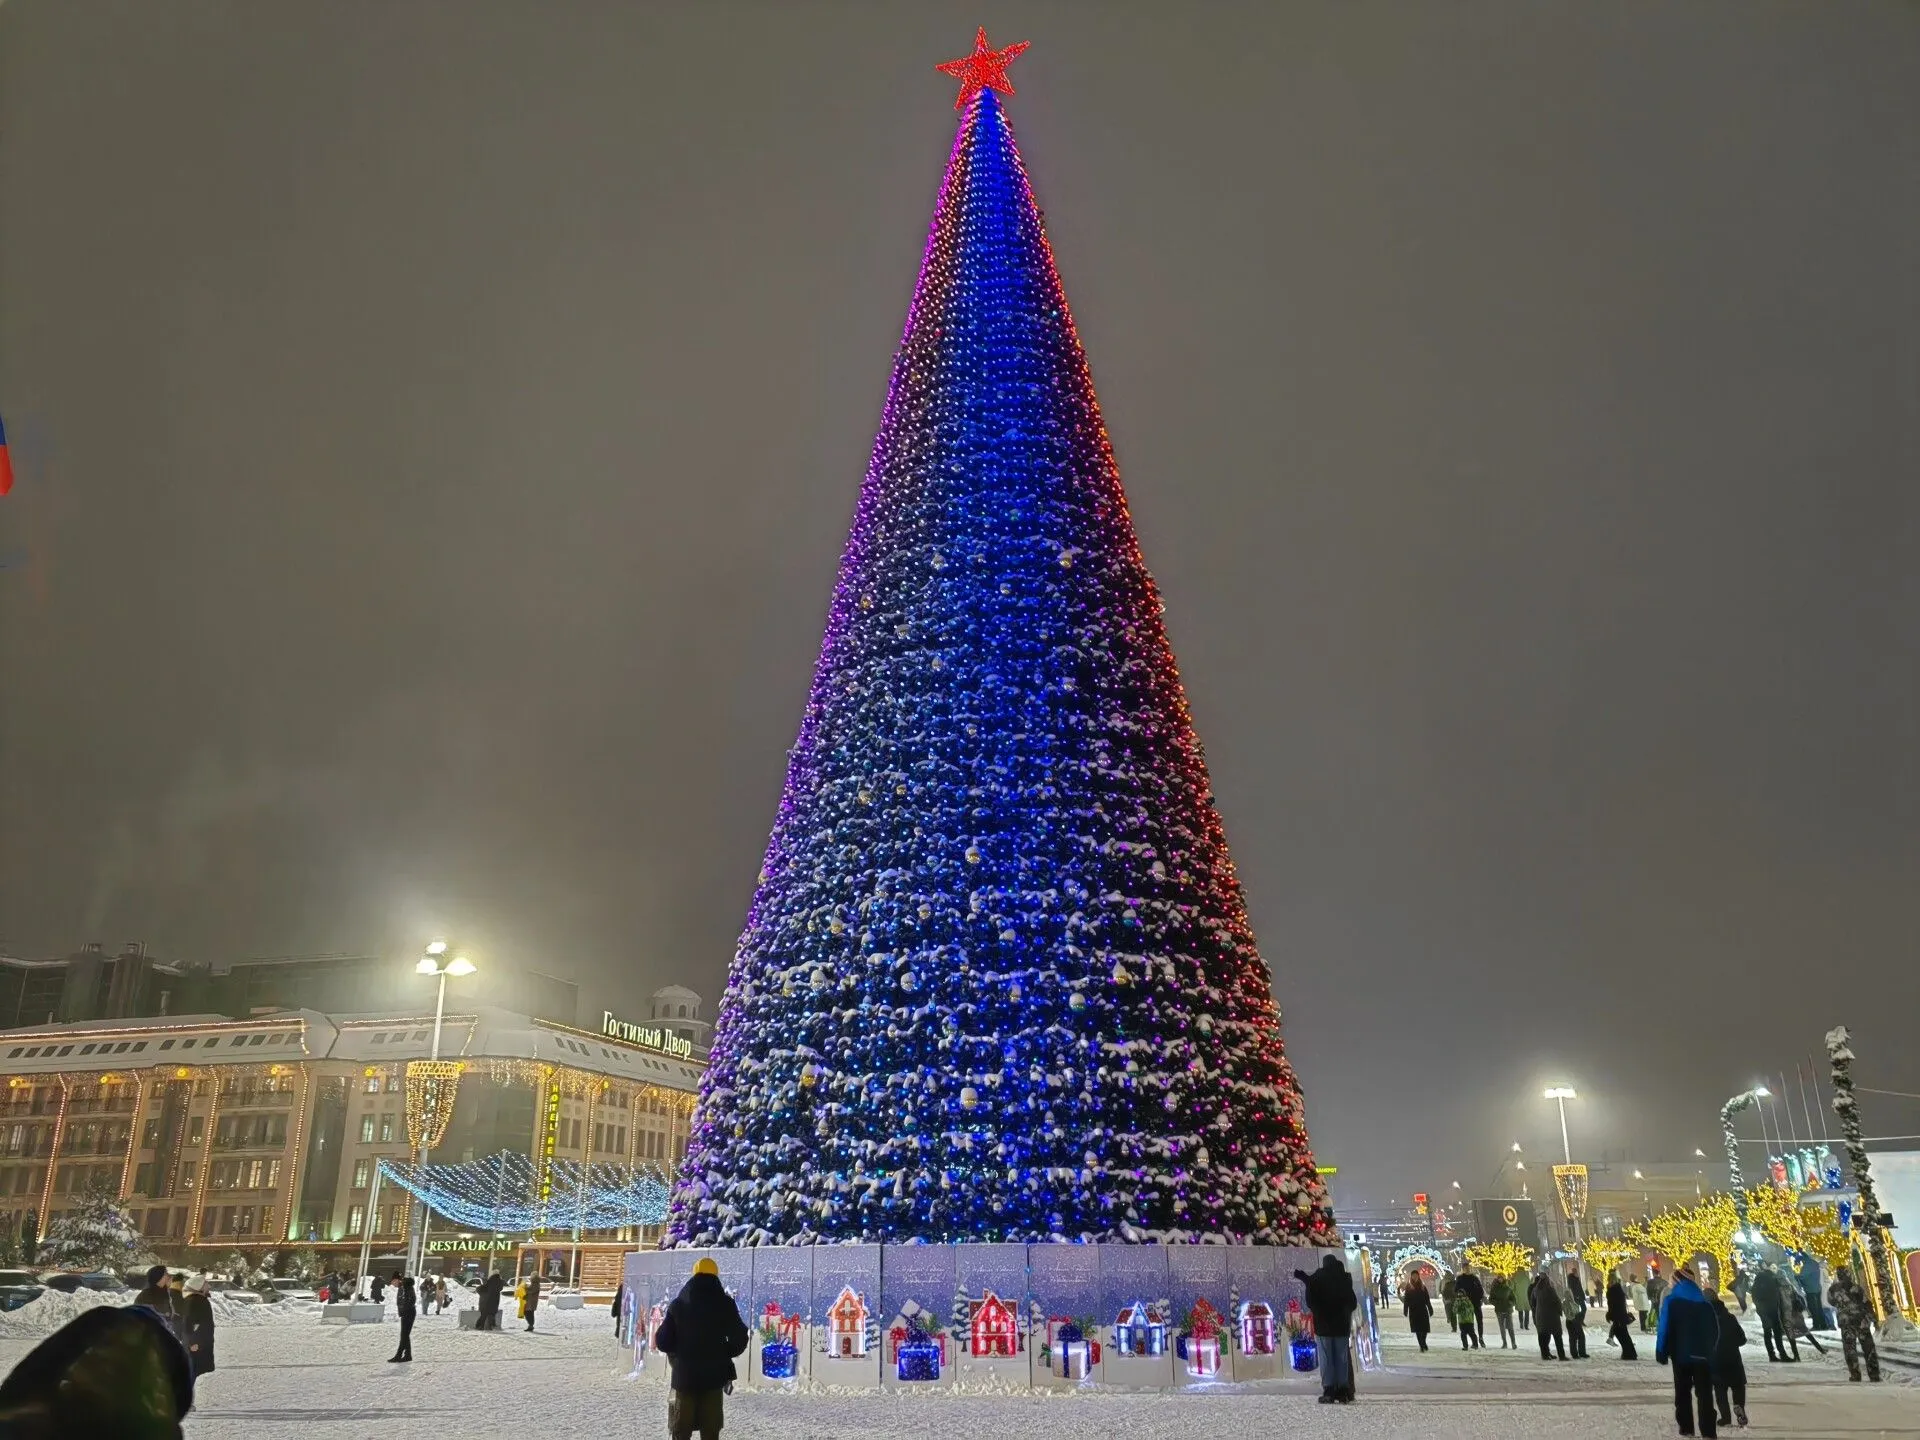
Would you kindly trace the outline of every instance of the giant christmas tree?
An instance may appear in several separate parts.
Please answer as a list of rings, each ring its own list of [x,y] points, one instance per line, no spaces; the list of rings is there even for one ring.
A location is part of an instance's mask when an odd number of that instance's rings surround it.
[[[669,1233],[680,1243],[754,1244],[852,1240],[1204,1240],[1333,1243],[1266,967],[1256,949],[1151,580],[1142,561],[1083,353],[998,91],[1013,53],[988,51],[983,33],[973,56],[940,68],[963,79],[960,123],[835,591],[820,657],[759,883],[728,981]]]

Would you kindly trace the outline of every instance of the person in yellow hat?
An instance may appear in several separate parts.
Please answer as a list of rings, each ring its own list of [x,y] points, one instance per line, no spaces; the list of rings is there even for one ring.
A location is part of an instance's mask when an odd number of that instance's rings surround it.
[[[717,1263],[710,1257],[702,1257],[694,1263],[692,1276],[668,1308],[656,1335],[655,1348],[669,1357],[671,1383],[668,1420],[672,1440],[689,1440],[697,1430],[703,1440],[717,1440],[723,1425],[723,1398],[738,1375],[732,1358],[745,1353],[750,1335],[735,1303],[720,1281]]]

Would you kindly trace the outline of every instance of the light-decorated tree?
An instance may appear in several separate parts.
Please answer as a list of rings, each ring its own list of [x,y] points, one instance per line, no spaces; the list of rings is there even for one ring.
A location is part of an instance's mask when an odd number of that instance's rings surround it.
[[[1265,962],[1258,953],[1151,576],[1142,560],[1086,361],[999,91],[1010,54],[984,47],[955,66],[963,109],[757,890],[730,970],[669,1231],[674,1243],[1099,1239],[1337,1244]]]
[[[1498,1242],[1471,1245],[1465,1248],[1464,1259],[1469,1266],[1484,1270],[1501,1279],[1531,1269],[1536,1255],[1531,1248],[1509,1241]]]
[[[1713,1256],[1722,1279],[1732,1276],[1735,1235],[1741,1224],[1732,1196],[1716,1192],[1690,1207],[1672,1207],[1638,1225],[1628,1227],[1623,1233],[1626,1240],[1668,1256],[1675,1266],[1690,1263],[1696,1254]]]
[[[1581,1245],[1581,1257],[1589,1269],[1600,1278],[1603,1285],[1616,1268],[1630,1263],[1640,1256],[1640,1248],[1623,1238],[1594,1235],[1587,1238]]]
[[[1794,1191],[1766,1186],[1747,1191],[1746,1204],[1749,1225],[1758,1227],[1768,1239],[1785,1250],[1817,1259],[1829,1272],[1849,1262],[1852,1248],[1851,1238],[1840,1225],[1834,1207],[1825,1204],[1799,1205]]]
[[[73,1207],[56,1215],[39,1245],[40,1264],[61,1270],[121,1272],[143,1268],[153,1262],[153,1255],[111,1185],[94,1185],[85,1190]]]

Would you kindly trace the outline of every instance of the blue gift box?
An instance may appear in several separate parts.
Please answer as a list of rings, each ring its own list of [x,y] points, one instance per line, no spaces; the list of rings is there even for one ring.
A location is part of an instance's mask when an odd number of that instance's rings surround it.
[[[797,1350],[794,1345],[783,1340],[764,1343],[762,1350],[762,1376],[769,1379],[786,1379],[795,1377],[797,1361]]]
[[[1311,1372],[1317,1368],[1317,1343],[1312,1337],[1301,1337],[1290,1341],[1290,1350],[1292,1369],[1301,1372]]]
[[[940,1362],[941,1348],[937,1340],[926,1337],[904,1340],[898,1347],[898,1378],[902,1381],[937,1381],[940,1377]]]

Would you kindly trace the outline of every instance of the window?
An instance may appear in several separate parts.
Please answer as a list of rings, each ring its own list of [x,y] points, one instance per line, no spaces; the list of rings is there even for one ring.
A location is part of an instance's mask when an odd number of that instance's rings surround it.
[[[360,1143],[371,1143],[374,1138],[374,1132],[375,1120],[373,1115],[370,1113],[362,1116],[360,1131]]]
[[[167,1232],[169,1213],[166,1207],[155,1207],[146,1212],[143,1234],[150,1237],[164,1237]]]
[[[220,1041],[220,1037],[206,1037],[203,1042],[203,1048],[213,1048],[219,1045]]]
[[[362,1158],[355,1161],[352,1179],[352,1190],[366,1190],[370,1185],[372,1162],[370,1158]]]
[[[92,1044],[88,1044],[81,1048],[80,1054],[84,1056],[93,1053],[96,1047]]]
[[[365,1225],[366,1211],[364,1205],[356,1204],[349,1207],[347,1226],[347,1235],[359,1235],[363,1230]]]
[[[118,1054],[124,1053],[129,1050],[131,1043],[123,1041],[113,1047],[113,1053]]]
[[[145,1050],[147,1046],[147,1041],[142,1040],[132,1044],[132,1051],[135,1053]]]
[[[380,1139],[382,1143],[390,1143],[394,1137],[394,1127],[395,1115],[390,1112],[383,1114],[380,1118]]]
[[[251,1046],[261,1046],[265,1041],[265,1035],[264,1034],[256,1034],[250,1037],[247,1043]]]
[[[15,1046],[9,1052],[8,1059],[21,1057],[23,1047]]]
[[[191,1049],[196,1045],[197,1041],[195,1037],[189,1037],[182,1040],[180,1043],[182,1049]]]
[[[25,1052],[25,1058],[34,1058],[38,1056],[39,1052],[39,1046],[28,1048]]]
[[[387,1234],[397,1233],[400,1227],[400,1217],[402,1206],[398,1203],[382,1207],[381,1223],[379,1227],[380,1233]]]
[[[267,1169],[263,1188],[271,1190],[278,1187],[282,1163],[281,1159],[274,1159],[266,1162]]]
[[[160,1050],[164,1051],[172,1049],[176,1042],[174,1039],[170,1038],[162,1041],[159,1046]]]
[[[402,1078],[397,1074],[386,1076],[385,1087],[386,1093],[398,1093],[402,1087]]]
[[[365,1078],[363,1090],[367,1094],[377,1094],[380,1090],[380,1078],[376,1075],[370,1075]]]
[[[194,1145],[201,1143],[204,1131],[205,1117],[195,1116],[189,1118],[187,1144]]]
[[[182,1189],[192,1190],[195,1186],[197,1173],[197,1162],[192,1160],[182,1162],[180,1170],[180,1183]]]
[[[376,1045],[384,1044],[386,1039],[385,1033],[375,1034],[372,1038],[372,1043]]]

